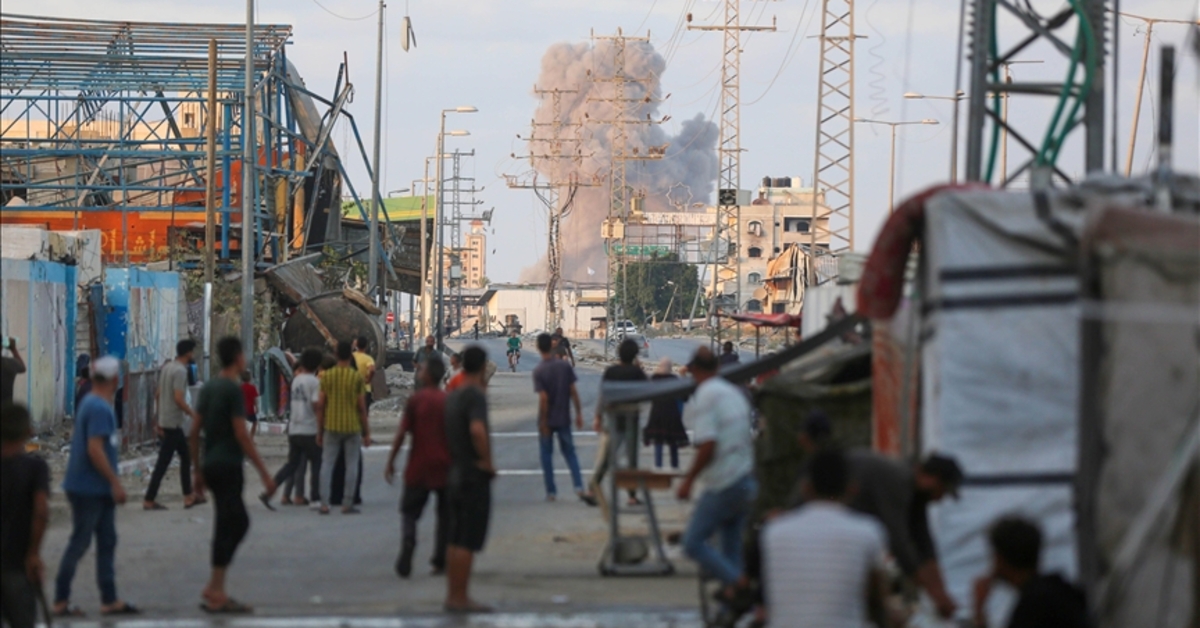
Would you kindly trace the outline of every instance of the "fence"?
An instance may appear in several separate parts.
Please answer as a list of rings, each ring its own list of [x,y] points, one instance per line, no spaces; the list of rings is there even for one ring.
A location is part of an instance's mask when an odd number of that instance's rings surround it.
[[[73,366],[77,305],[76,300],[76,267],[54,262],[5,258],[0,260],[0,331],[3,335],[16,337],[18,351],[26,364],[26,372],[15,379],[14,386],[14,400],[27,405],[31,412],[35,431],[45,430],[59,423],[72,410]]]

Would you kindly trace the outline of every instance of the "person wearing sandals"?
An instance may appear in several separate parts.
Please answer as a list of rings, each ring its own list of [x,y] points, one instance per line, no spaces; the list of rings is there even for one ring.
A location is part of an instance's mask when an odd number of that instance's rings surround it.
[[[192,490],[192,479],[189,470],[191,466],[186,435],[183,430],[185,419],[190,417],[193,422],[198,421],[198,416],[186,399],[188,380],[188,365],[191,361],[197,342],[191,339],[181,339],[176,346],[176,357],[161,368],[159,376],[157,395],[158,420],[155,430],[161,444],[157,460],[143,502],[143,509],[156,511],[168,509],[156,501],[159,488],[174,456],[178,454],[180,461],[180,481],[184,500],[184,509],[189,508],[204,501]]]
[[[671,469],[679,470],[679,448],[689,445],[689,438],[682,420],[682,401],[669,398],[656,400],[652,404],[648,422],[644,432],[644,444],[653,447],[655,464],[656,468],[663,468],[663,450],[665,446],[668,450]],[[679,378],[672,372],[673,365],[670,358],[664,356],[650,379],[655,381]]]
[[[356,514],[360,511],[353,504],[354,491],[358,477],[359,459],[363,445],[370,447],[370,435],[366,402],[365,382],[354,365],[351,343],[341,340],[337,346],[337,366],[325,371],[320,382],[320,395],[318,403],[318,423],[317,442],[322,448],[322,465],[320,474],[321,514],[330,514],[329,503],[332,495],[333,463],[341,453],[345,459],[345,475],[342,514]]]
[[[303,352],[291,384],[288,432],[288,456],[286,464],[275,474],[275,482],[277,487],[294,478],[297,472],[303,470],[308,461],[320,457],[320,450],[316,443],[317,426],[316,405],[321,384],[315,374],[319,368],[322,357],[320,349],[310,348]],[[284,496],[280,503],[287,505],[307,505],[308,501],[303,496],[303,475],[297,482],[299,488],[295,500],[290,497],[288,489],[284,486]],[[274,493],[263,493],[260,498],[268,505]]]
[[[221,370],[218,376],[206,383],[199,393],[197,411],[201,419],[192,425],[189,436],[196,486],[202,490],[206,485],[211,491],[215,509],[214,530],[211,548],[211,576],[202,593],[201,609],[209,613],[249,613],[252,609],[228,596],[225,589],[226,574],[238,547],[249,529],[250,521],[242,495],[244,486],[243,465],[247,457],[259,473],[265,491],[273,493],[275,485],[252,440],[247,427],[246,408],[240,385],[240,376],[247,366],[241,341],[235,337],[226,337],[219,340],[216,347]],[[204,455],[200,456],[200,430],[205,432]]]
[[[115,570],[115,551],[117,543],[115,509],[126,502],[126,493],[117,473],[118,461],[116,442],[117,422],[113,404],[119,383],[120,363],[115,357],[105,356],[95,361],[91,366],[92,390],[82,399],[76,414],[69,457],[63,487],[70,505],[73,525],[71,536],[60,563],[55,584],[54,615],[62,617],[83,616],[83,611],[69,604],[72,583],[78,563],[87,551],[94,535],[96,539],[96,575],[101,597],[101,615],[137,614],[140,610],[117,597]]]

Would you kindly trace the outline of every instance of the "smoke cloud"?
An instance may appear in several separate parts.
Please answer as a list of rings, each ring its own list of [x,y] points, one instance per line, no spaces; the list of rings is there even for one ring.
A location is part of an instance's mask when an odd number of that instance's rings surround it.
[[[531,142],[534,168],[541,182],[575,179],[595,186],[580,185],[562,225],[562,278],[584,282],[604,281],[608,262],[600,235],[602,222],[609,214],[610,192],[609,180],[617,130],[613,120],[660,121],[664,115],[658,111],[663,97],[660,81],[667,63],[649,42],[625,41],[625,76],[645,81],[624,83],[624,97],[633,101],[623,105],[612,101],[618,87],[608,79],[614,76],[616,44],[610,40],[598,40],[594,43],[562,43],[551,46],[544,55],[537,88],[544,90],[562,90],[557,120],[564,125],[559,135],[561,149],[555,153],[552,142],[556,112],[550,95],[545,95],[534,115],[537,141]],[[682,123],[677,134],[670,137],[660,124],[626,124],[626,153],[647,154],[650,147],[669,145],[662,160],[627,161],[627,179],[635,194],[645,195],[644,211],[670,211],[676,209],[671,202],[708,202],[714,190],[718,172],[718,126],[699,113]],[[547,272],[545,259],[522,273],[523,281],[545,280]],[[537,155],[574,154],[576,159],[537,159]]]

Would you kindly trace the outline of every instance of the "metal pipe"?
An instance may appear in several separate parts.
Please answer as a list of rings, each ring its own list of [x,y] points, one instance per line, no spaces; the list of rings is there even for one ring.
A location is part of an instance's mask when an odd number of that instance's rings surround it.
[[[378,11],[378,28],[375,107],[374,114],[374,138],[372,168],[372,194],[369,227],[368,278],[368,292],[376,287],[378,279],[378,250],[379,246],[378,229],[379,204],[381,200],[380,191],[380,150],[383,66],[383,43],[385,2],[380,0]]]
[[[1155,22],[1151,20],[1147,24],[1144,46],[1133,112],[1125,169],[1125,177],[1131,176],[1132,167],[1142,99],[1145,87],[1145,79],[1153,27]]]
[[[253,172],[255,160],[254,149],[254,93],[253,33],[254,23],[254,0],[246,0],[244,103],[242,127],[243,160],[242,169],[242,207],[241,254],[242,269],[241,292],[241,338],[247,363],[252,363],[254,355],[253,313],[254,309],[253,294],[253,267],[254,235],[252,231],[254,195],[254,177]]]
[[[206,171],[205,204],[206,213],[205,224],[205,273],[206,291],[210,289],[214,279],[215,267],[215,246],[216,166],[216,134],[217,42],[213,37],[209,40],[208,53],[208,75],[207,112],[205,117],[206,129]],[[211,344],[208,344],[205,351],[206,360]],[[207,376],[207,361],[204,369]],[[209,339],[206,333],[205,338],[207,344]]]
[[[436,345],[439,350],[443,349],[443,265],[442,217],[443,205],[443,161],[446,111],[441,112],[435,173],[436,185],[434,230],[437,265],[435,271],[435,296],[436,302],[434,306],[435,315],[433,323],[435,331]]]
[[[210,379],[212,375],[211,364],[211,356],[213,347],[212,330],[213,298],[213,285],[211,281],[204,284],[203,297],[203,331],[204,347],[202,353],[202,370],[205,380]]]

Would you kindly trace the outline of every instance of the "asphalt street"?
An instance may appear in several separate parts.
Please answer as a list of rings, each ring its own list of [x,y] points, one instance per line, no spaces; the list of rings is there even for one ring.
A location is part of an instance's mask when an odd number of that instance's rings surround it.
[[[538,357],[527,349],[516,374],[501,370],[492,380],[489,393],[497,466],[491,533],[487,549],[476,562],[473,595],[502,612],[487,620],[472,620],[471,626],[699,626],[695,566],[674,550],[675,576],[655,578],[604,578],[595,567],[608,533],[598,511],[575,499],[560,454],[554,453],[559,501],[546,502],[539,460],[533,390],[530,375]],[[385,483],[382,475],[387,449],[399,417],[378,412],[371,417],[377,444],[367,451],[362,514],[320,516],[309,508],[280,506],[270,513],[254,497],[261,491],[256,475],[248,470],[245,494],[253,524],[229,574],[229,588],[233,596],[255,607],[256,617],[220,626],[379,626],[395,627],[460,625],[439,616],[445,581],[428,573],[433,521],[432,507],[422,520],[415,572],[410,580],[400,580],[392,570],[399,543],[398,502],[402,488]],[[198,603],[206,578],[213,512],[208,504],[184,511],[174,472],[164,482],[160,497],[168,512],[143,512],[140,502],[146,477],[125,477],[130,502],[118,511],[117,583],[120,596],[147,611],[135,621],[103,623],[112,626],[210,626]],[[49,589],[69,532],[69,512],[56,485],[51,525],[44,549]],[[92,552],[79,565],[72,602],[96,618],[99,602],[94,580]],[[684,528],[688,508],[664,492],[658,498],[660,521],[667,532]],[[600,374],[595,364],[578,368],[579,388],[588,420],[594,409]],[[257,442],[273,471],[283,464],[286,446],[285,436],[259,434]],[[597,437],[588,428],[575,436],[586,481],[594,458]],[[494,360],[503,362],[503,339],[482,340]],[[672,352],[688,351],[666,341]],[[643,451],[643,465],[650,465],[649,451]]]

